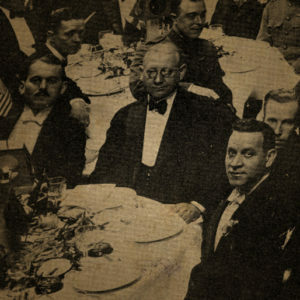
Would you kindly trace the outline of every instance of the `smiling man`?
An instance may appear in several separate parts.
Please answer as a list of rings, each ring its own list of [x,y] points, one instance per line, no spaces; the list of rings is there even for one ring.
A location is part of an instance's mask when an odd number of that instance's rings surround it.
[[[203,28],[207,26],[206,19],[206,8],[204,0],[175,0],[172,5],[172,9],[174,16],[174,21],[172,29],[166,36],[158,38],[154,41],[150,41],[140,47],[137,51],[131,67],[130,88],[133,95],[138,99],[145,93],[144,85],[141,79],[141,72],[140,67],[143,62],[143,58],[148,48],[164,40],[170,41],[176,45],[182,53],[182,60],[187,66],[187,71],[180,84],[190,91],[193,91],[200,95],[206,96],[215,99],[219,99],[228,105],[232,108],[232,93],[224,83],[222,78],[224,73],[219,64],[216,49],[209,41],[199,38],[200,33],[202,32]]]
[[[80,49],[85,29],[84,19],[82,15],[78,10],[74,10],[70,8],[61,8],[52,12],[49,18],[48,24],[47,39],[45,44],[37,46],[37,52],[39,56],[52,55],[61,62],[64,67],[67,65],[67,59],[68,55],[77,53]],[[74,81],[67,77],[67,88],[65,92],[65,98],[72,105],[71,116],[77,119],[87,127],[89,123],[89,115],[86,103],[90,103],[89,98],[83,94],[81,90]]]
[[[144,98],[123,108],[114,116],[107,134],[106,142],[100,150],[97,165],[91,176],[91,183],[113,183],[135,189],[138,194],[167,204],[173,204],[172,208],[186,221],[190,222],[199,215],[200,211],[215,205],[217,201],[212,195],[217,188],[225,171],[223,169],[222,155],[225,142],[230,131],[232,115],[224,104],[212,102],[207,98],[190,93],[179,87],[179,81],[184,77],[186,70],[186,65],[182,63],[177,46],[167,41],[151,46],[145,56],[142,71],[142,78],[146,91]],[[198,203],[190,203],[197,196]],[[226,113],[230,115],[226,120]]]
[[[239,120],[233,126],[233,130],[228,142],[225,161],[228,179],[233,189],[229,196],[222,201],[204,225],[202,252],[202,259],[201,264],[194,268],[191,277],[187,300],[210,299],[230,299],[234,300],[274,299],[281,287],[282,273],[278,261],[281,256],[286,234],[292,223],[297,219],[292,209],[294,202],[290,197],[286,197],[286,191],[284,187],[275,184],[269,173],[276,157],[275,138],[273,130],[265,123],[254,120]]]

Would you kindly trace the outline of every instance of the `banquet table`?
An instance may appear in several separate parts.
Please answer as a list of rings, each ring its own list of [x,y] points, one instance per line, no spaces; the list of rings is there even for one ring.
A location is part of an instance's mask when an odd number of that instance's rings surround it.
[[[225,72],[224,81],[231,90],[233,94],[233,104],[236,109],[238,117],[242,117],[246,101],[250,97],[262,100],[268,91],[279,88],[292,88],[299,80],[299,76],[294,73],[293,69],[285,60],[279,50],[271,46],[266,42],[236,37],[225,36],[211,29],[205,29],[202,33],[201,37],[211,41],[225,53],[219,60],[222,68]],[[118,78],[105,79],[97,74],[97,68],[99,64],[98,60],[90,61],[89,56],[85,55],[88,64],[87,64],[72,71],[72,67],[68,70],[67,68],[67,74],[76,81],[83,91],[89,94],[93,91],[91,96],[90,115],[91,122],[87,131],[89,138],[87,142],[87,157],[89,152],[93,153],[91,160],[89,157],[84,174],[90,174],[95,166],[98,151],[105,141],[106,136],[106,132],[115,113],[121,108],[135,101],[129,90],[129,78],[128,73]],[[81,70],[83,73],[85,78],[81,78]],[[77,53],[77,59],[81,54]],[[87,47],[82,47],[86,50]]]
[[[101,257],[91,258],[82,249],[84,256],[79,261],[81,271],[73,269],[65,274],[63,280],[63,288],[56,292],[44,295],[36,295],[33,288],[28,290],[33,299],[47,300],[52,299],[97,299],[143,300],[164,299],[176,300],[183,299],[186,293],[190,274],[193,267],[200,262],[202,233],[201,226],[197,223],[186,224],[179,216],[173,214],[163,205],[153,200],[137,196],[133,190],[126,188],[119,188],[112,185],[81,185],[72,190],[68,190],[57,214],[61,216],[60,210],[83,208],[86,215],[90,214],[95,225],[106,220],[105,224],[109,224],[107,228],[88,232],[94,243],[101,239],[111,244],[114,249],[112,253]],[[0,298],[4,295],[8,299],[13,298],[23,293],[2,291]],[[95,280],[93,290],[99,286],[99,290],[90,292],[89,282]],[[113,282],[119,278],[125,282],[115,286]],[[85,233],[81,234],[78,239],[74,238],[76,242],[84,240]],[[107,289],[101,288],[103,282]],[[25,239],[30,242],[30,236]],[[42,234],[46,238],[47,232]],[[126,280],[128,276],[128,285]],[[88,291],[84,290],[85,286]]]

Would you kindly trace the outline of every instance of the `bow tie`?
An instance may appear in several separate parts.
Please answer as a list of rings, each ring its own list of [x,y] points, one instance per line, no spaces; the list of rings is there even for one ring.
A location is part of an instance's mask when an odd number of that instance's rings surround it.
[[[228,198],[227,201],[233,204],[238,204],[240,205],[244,200],[246,195],[241,193],[236,189],[235,189]]]
[[[151,98],[149,101],[149,111],[150,111],[154,110],[163,115],[164,115],[167,109],[167,104],[168,106],[166,99],[160,100],[161,101],[156,101]]]

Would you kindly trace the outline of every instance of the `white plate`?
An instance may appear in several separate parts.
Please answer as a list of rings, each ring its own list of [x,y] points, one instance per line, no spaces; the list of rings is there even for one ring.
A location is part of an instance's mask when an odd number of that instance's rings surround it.
[[[37,275],[39,276],[46,277],[56,277],[66,273],[67,272],[72,268],[72,265],[68,259],[61,258],[58,258],[54,259],[50,259],[44,262],[37,271]]]
[[[107,292],[126,287],[136,282],[141,279],[141,271],[133,265],[131,261],[121,260],[117,260],[111,261],[101,257],[102,258],[89,259],[90,263],[86,263],[86,267],[83,267],[82,271],[73,272],[68,274],[68,281],[71,280],[73,288],[78,291],[86,293],[96,293]]]
[[[76,186],[73,190],[68,190],[66,194],[66,199],[61,203],[61,207],[68,206],[76,206],[92,210],[95,212],[111,207],[116,206],[122,204],[119,203],[108,201],[109,196],[113,193],[115,185],[109,184],[105,184],[101,185],[80,185]]]
[[[233,56],[223,57],[221,60],[221,65],[223,69],[225,72],[236,73],[244,73],[254,71],[258,69],[259,67],[257,61],[246,59],[242,57],[237,57],[237,54]]]

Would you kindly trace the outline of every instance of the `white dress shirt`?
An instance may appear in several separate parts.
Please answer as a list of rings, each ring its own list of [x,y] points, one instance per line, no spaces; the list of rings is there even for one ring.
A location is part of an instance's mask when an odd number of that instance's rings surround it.
[[[31,109],[25,105],[24,110],[10,135],[7,143],[8,149],[12,149],[21,148],[25,145],[30,154],[32,154],[37,140],[44,122],[48,116],[52,108],[45,109],[38,113],[39,114],[34,115]]]
[[[245,194],[242,194],[235,188],[230,195],[227,200],[229,203],[225,209],[220,219],[217,230],[215,238],[214,250],[216,250],[220,240],[224,236],[229,233],[229,229],[239,222],[237,220],[233,220],[232,217],[239,207],[245,200],[246,196]],[[269,172],[262,177],[259,181],[251,190],[247,195],[250,195],[265,179],[269,176]]]
[[[24,17],[20,17],[10,18],[10,14],[9,10],[5,8],[0,6],[0,8],[6,16],[10,23],[14,31],[18,41],[19,46],[22,52],[23,52],[28,56],[29,56],[35,52],[35,48],[34,50],[33,46],[35,43],[32,33],[28,26]],[[2,33],[0,34],[4,34],[6,33]]]
[[[158,153],[167,122],[169,118],[170,112],[171,111],[176,94],[175,92],[165,100],[168,102],[166,113],[162,114],[154,110],[150,111],[147,109],[145,129],[144,138],[143,150],[142,159],[142,163],[150,167],[152,167],[155,165]]]

